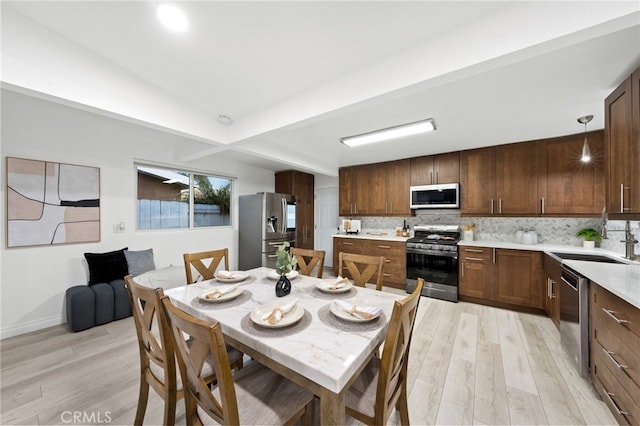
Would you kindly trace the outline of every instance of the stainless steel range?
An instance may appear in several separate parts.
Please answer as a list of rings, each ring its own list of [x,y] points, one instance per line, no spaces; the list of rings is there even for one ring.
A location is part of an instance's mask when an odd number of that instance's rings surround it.
[[[456,302],[458,298],[458,252],[457,245],[460,239],[460,227],[456,225],[423,225],[414,227],[414,237],[407,240],[406,249],[407,284],[406,288],[409,293],[414,290],[418,278],[422,278],[426,281],[421,295]]]

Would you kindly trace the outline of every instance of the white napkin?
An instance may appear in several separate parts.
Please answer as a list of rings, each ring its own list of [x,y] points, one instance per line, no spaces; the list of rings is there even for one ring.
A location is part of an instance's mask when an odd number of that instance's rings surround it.
[[[229,271],[225,270],[220,270],[216,272],[216,277],[222,278],[225,279],[229,279],[234,278],[234,274]]]
[[[341,276],[338,276],[335,282],[330,287],[330,289],[334,290],[342,288],[348,285],[349,281],[348,278],[345,278]]]
[[[263,315],[261,319],[262,321],[266,321],[271,324],[275,324],[280,321],[283,317],[294,309],[299,300],[298,299],[294,299],[289,302],[285,304],[279,306],[275,306],[271,311]]]
[[[214,290],[210,292],[205,295],[205,299],[217,299],[223,296],[223,295],[233,291],[238,288],[238,285],[231,285],[233,286],[218,287],[214,288]]]
[[[350,304],[341,300],[335,300],[334,302],[344,311],[355,317],[359,319],[368,319],[359,313],[362,312],[375,316],[379,315],[381,313],[382,309],[378,307],[374,307],[358,306]]]

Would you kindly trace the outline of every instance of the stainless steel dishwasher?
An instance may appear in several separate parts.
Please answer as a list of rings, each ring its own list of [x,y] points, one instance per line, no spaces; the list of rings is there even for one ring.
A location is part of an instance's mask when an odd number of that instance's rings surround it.
[[[576,272],[569,267],[563,264],[562,269],[560,292],[560,330],[561,342],[568,354],[571,360],[575,365],[581,377],[588,378],[589,370],[589,344],[588,283],[587,279]]]

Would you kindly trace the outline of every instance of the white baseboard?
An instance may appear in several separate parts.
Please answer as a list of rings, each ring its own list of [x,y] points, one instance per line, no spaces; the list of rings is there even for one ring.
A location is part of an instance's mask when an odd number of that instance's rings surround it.
[[[3,339],[20,335],[50,327],[66,323],[66,321],[61,314],[56,316],[11,326],[0,329],[0,339]]]

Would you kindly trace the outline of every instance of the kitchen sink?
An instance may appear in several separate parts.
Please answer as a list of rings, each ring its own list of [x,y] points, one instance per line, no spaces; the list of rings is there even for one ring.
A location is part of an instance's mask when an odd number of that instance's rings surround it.
[[[552,252],[551,254],[559,258],[566,260],[572,260],[591,261],[595,262],[608,263],[625,264],[625,262],[607,256],[594,254],[572,253]]]

